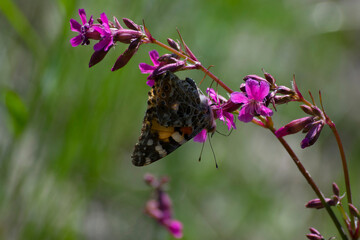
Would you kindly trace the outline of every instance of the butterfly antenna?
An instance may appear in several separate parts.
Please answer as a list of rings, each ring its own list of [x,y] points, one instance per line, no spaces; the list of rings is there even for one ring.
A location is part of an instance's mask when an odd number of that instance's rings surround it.
[[[202,155],[205,143],[206,142],[203,142],[200,154],[198,161],[200,162],[201,160]]]
[[[208,133],[209,143],[214,157],[215,163],[216,168],[218,169],[218,166],[215,153],[213,148],[212,145],[211,140],[209,136],[209,135]]]
[[[217,133],[223,136],[227,136],[226,137],[230,136],[233,130],[232,128],[228,134],[226,134],[222,133],[217,130],[215,130],[216,132]]]

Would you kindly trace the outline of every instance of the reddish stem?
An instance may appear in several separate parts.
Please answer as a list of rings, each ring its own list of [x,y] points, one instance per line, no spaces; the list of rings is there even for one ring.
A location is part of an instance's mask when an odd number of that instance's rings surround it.
[[[199,62],[193,60],[186,55],[170,47],[163,43],[156,40],[155,40],[152,42],[166,49],[171,52],[172,52],[181,57],[185,59],[189,62],[197,66],[198,66],[198,68],[211,78],[230,94],[235,91],[231,89],[224,83],[212,73],[207,69]]]

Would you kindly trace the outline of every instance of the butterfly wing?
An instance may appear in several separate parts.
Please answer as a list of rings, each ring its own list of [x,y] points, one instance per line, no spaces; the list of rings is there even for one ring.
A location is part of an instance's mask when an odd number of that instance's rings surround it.
[[[205,97],[200,94],[199,90],[193,80],[189,79],[181,80],[171,72],[167,72],[159,77],[155,82],[155,84],[149,92],[148,107],[144,119],[140,137],[138,142],[135,147],[132,157],[133,164],[137,166],[141,166],[149,164],[166,156],[199,133],[203,129],[212,126],[213,118],[210,108]]]

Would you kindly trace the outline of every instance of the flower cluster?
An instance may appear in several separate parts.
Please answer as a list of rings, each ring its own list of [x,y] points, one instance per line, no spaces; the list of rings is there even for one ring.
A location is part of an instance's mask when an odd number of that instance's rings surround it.
[[[282,127],[278,129],[275,133],[277,137],[281,137],[292,134],[296,133],[302,130],[302,132],[307,134],[301,143],[301,148],[305,148],[311,146],[316,142],[320,135],[322,129],[326,122],[326,118],[323,112],[317,106],[311,105],[312,106],[304,105],[300,105],[301,109],[306,113],[310,115],[309,116],[294,120]]]
[[[99,42],[94,45],[94,52],[90,59],[89,66],[90,67],[100,62],[106,55],[111,48],[118,42],[124,43],[129,45],[127,49],[119,56],[111,70],[114,71],[119,69],[127,64],[128,62],[137,51],[140,45],[150,41],[145,30],[131,20],[126,18],[123,19],[124,24],[129,28],[127,29],[122,27],[118,20],[114,16],[114,23],[109,21],[105,13],[101,14],[97,24],[94,24],[93,17],[90,17],[89,21],[87,21],[86,14],[84,9],[79,9],[79,14],[82,24],[73,19],[70,20],[70,26],[72,31],[80,33],[69,41],[74,48],[80,44],[87,45],[90,43],[90,39],[95,40],[99,40]]]
[[[167,39],[168,46],[158,41],[153,37],[145,26],[135,24],[132,20],[126,18],[122,19],[127,28],[123,28],[116,18],[111,22],[103,12],[95,24],[92,15],[88,20],[84,9],[79,9],[80,23],[73,19],[70,20],[70,29],[78,34],[69,41],[73,47],[80,45],[89,45],[91,40],[99,41],[93,46],[94,50],[89,63],[90,67],[100,62],[117,43],[128,44],[127,48],[117,59],[111,70],[114,71],[126,65],[138,50],[142,44],[153,43],[171,52],[160,56],[156,49],[149,52],[152,65],[145,63],[139,63],[141,73],[148,74],[146,85],[153,87],[157,78],[168,71],[173,72],[195,69],[201,70],[230,94],[227,98],[218,94],[214,89],[208,88],[204,97],[201,102],[207,102],[212,114],[212,120],[218,119],[224,123],[229,131],[236,128],[235,119],[236,114],[240,122],[252,122],[270,130],[284,146],[302,174],[313,188],[319,198],[311,200],[306,204],[307,208],[321,209],[326,207],[330,215],[331,210],[330,206],[337,206],[341,209],[344,221],[352,239],[359,239],[359,212],[352,203],[349,178],[347,170],[346,159],[340,139],[334,124],[326,114],[322,105],[320,96],[321,109],[317,107],[311,94],[312,104],[303,97],[296,84],[294,77],[291,88],[277,85],[275,77],[264,71],[264,77],[253,75],[244,76],[244,83],[240,84],[240,91],[233,91],[201,64],[179,34],[181,41],[175,41],[171,38]],[[313,181],[309,181],[311,177],[290,147],[286,143],[283,137],[288,135],[297,133],[301,131],[306,134],[300,145],[303,149],[315,144],[325,124],[332,129],[337,140],[341,155],[347,189],[347,201],[350,211],[350,216],[346,215],[342,203],[342,197],[338,187],[334,182],[333,187],[334,195],[330,198],[323,198],[322,194]],[[145,212],[163,226],[176,238],[182,238],[182,223],[172,218],[172,204],[169,196],[164,190],[163,186],[168,181],[165,177],[159,180],[150,175],[145,175],[145,182],[154,189],[154,196],[146,204]],[[307,115],[294,120],[276,130],[271,117],[274,113],[270,106],[277,112],[276,106],[292,102],[301,102],[300,108]],[[204,129],[194,137],[194,141],[205,142],[209,131],[213,132],[214,128]],[[310,233],[305,236],[311,240],[321,240],[325,238],[315,229],[310,227]],[[342,229],[338,227],[340,233],[344,235]]]
[[[182,231],[183,227],[181,222],[172,218],[172,204],[169,195],[165,192],[163,188],[164,184],[168,182],[168,178],[164,177],[160,180],[155,179],[155,177],[147,173],[144,178],[145,182],[154,189],[154,197],[149,200],[146,204],[145,211],[146,214],[158,221],[158,223],[165,227],[175,238],[182,238]]]
[[[357,209],[353,204],[349,204],[349,207],[351,215],[355,218],[355,228],[352,228],[351,218],[347,215],[343,215],[344,221],[353,240],[354,239],[358,239],[359,237],[360,231],[359,233],[360,227],[359,221],[360,217],[359,212]],[[338,206],[341,210],[342,208],[342,212],[346,212],[345,211],[343,207],[342,200],[344,198],[345,194],[341,196],[340,194],[340,190],[337,184],[333,182],[332,186],[333,196],[330,198],[325,198],[325,202],[330,206]],[[321,209],[325,207],[322,203],[320,199],[316,198],[309,201],[305,206],[307,208]],[[306,235],[310,239],[319,240],[323,239],[320,233],[312,231],[311,230],[311,234]]]
[[[325,239],[317,229],[313,228],[309,228],[310,232],[310,233],[305,236],[310,240],[325,240]]]

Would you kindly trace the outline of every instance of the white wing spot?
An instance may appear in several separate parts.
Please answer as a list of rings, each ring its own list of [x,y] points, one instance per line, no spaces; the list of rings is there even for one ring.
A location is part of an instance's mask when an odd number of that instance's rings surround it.
[[[178,133],[180,132],[174,132],[171,136],[177,143],[182,144],[186,141],[185,140],[183,136]]]
[[[161,157],[165,157],[167,154],[166,149],[165,151],[159,143],[155,148],[155,149],[159,154]]]
[[[153,140],[151,139],[150,138],[147,142],[148,147],[149,146],[153,145]]]

